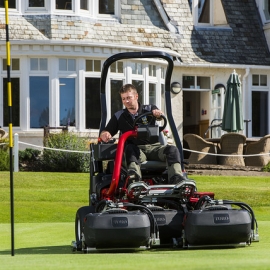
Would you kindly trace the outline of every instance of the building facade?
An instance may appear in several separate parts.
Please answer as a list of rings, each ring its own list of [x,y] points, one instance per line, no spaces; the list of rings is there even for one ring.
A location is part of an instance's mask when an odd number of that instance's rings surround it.
[[[235,70],[240,76],[242,84],[244,119],[249,120],[243,132],[251,137],[260,137],[270,133],[269,105],[270,101],[270,58],[269,49],[270,31],[268,27],[270,6],[268,1],[243,0],[237,1],[229,0],[99,0],[64,1],[60,0],[9,0],[9,34],[11,50],[11,75],[13,99],[13,131],[19,134],[21,141],[42,145],[43,139],[43,127],[47,125],[52,127],[67,126],[82,136],[97,137],[100,119],[99,86],[102,64],[111,55],[122,52],[153,51],[165,51],[174,57],[175,65],[172,82],[179,82],[182,88],[179,94],[171,93],[173,114],[181,139],[183,134],[191,132],[206,136],[219,137],[222,132],[218,127],[205,135],[208,126],[222,117],[225,90],[229,75]],[[130,60],[117,61],[109,70],[106,90],[108,118],[122,106],[118,91],[124,83],[133,83],[139,90],[141,103],[154,103],[164,110],[163,94],[166,63],[158,59]],[[4,1],[0,1],[0,122],[1,127],[8,131],[8,118],[6,86],[5,17]]]

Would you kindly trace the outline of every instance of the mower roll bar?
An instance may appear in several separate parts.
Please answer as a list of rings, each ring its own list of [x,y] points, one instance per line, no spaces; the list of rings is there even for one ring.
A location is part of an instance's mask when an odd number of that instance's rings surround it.
[[[100,86],[101,115],[101,119],[99,133],[99,137],[101,132],[105,127],[107,118],[106,95],[105,96],[106,82],[107,76],[110,65],[117,61],[124,59],[141,58],[160,58],[166,60],[168,64],[165,76],[165,95],[166,113],[169,124],[177,147],[180,153],[182,170],[184,171],[184,164],[183,166],[184,161],[183,150],[179,135],[172,115],[171,99],[170,90],[170,85],[171,77],[174,65],[172,56],[164,52],[156,51],[151,51],[147,52],[132,52],[122,53],[116,54],[108,58],[104,63],[102,68]]]

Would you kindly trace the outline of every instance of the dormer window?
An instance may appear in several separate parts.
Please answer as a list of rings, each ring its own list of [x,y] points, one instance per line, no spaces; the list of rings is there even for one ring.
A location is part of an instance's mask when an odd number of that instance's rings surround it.
[[[203,27],[201,26],[208,27],[221,27],[228,26],[227,20],[225,14],[221,0],[191,0],[192,4],[193,15],[194,21],[194,25],[196,26]]]

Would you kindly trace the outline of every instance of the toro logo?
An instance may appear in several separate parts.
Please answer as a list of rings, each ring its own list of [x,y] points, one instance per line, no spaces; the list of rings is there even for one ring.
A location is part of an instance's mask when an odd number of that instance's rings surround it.
[[[128,219],[125,217],[113,217],[112,220],[112,226],[115,227],[128,227]]]
[[[155,215],[153,216],[155,217],[157,224],[161,225],[159,224],[166,224],[166,219],[165,215]]]
[[[229,214],[215,214],[213,215],[214,219],[214,223],[230,223],[230,219]]]

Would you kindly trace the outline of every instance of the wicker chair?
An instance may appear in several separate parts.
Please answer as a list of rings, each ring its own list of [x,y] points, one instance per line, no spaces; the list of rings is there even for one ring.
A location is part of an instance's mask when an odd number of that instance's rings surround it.
[[[205,141],[203,138],[195,134],[185,134],[183,138],[187,143],[190,149],[191,150],[208,153],[216,154],[217,152],[216,145],[213,143]],[[188,160],[190,164],[217,164],[217,160],[215,155],[210,155],[199,153],[195,153],[191,152],[191,153]]]
[[[259,140],[256,142],[254,142],[247,144],[245,154],[247,155],[258,154],[269,153],[270,151],[270,134],[263,137]],[[247,157],[246,156],[245,161],[246,166],[258,166],[262,167],[266,165],[270,162],[270,156],[268,155],[264,155],[262,156]]]
[[[5,139],[8,135],[8,133],[4,130],[0,128],[0,139]]]
[[[244,149],[244,145],[246,141],[246,137],[244,135],[236,133],[228,133],[223,135],[222,134],[220,141],[220,146],[219,153],[227,155],[243,155]],[[219,159],[219,165],[238,166],[245,166],[244,158],[241,156],[220,156]]]

